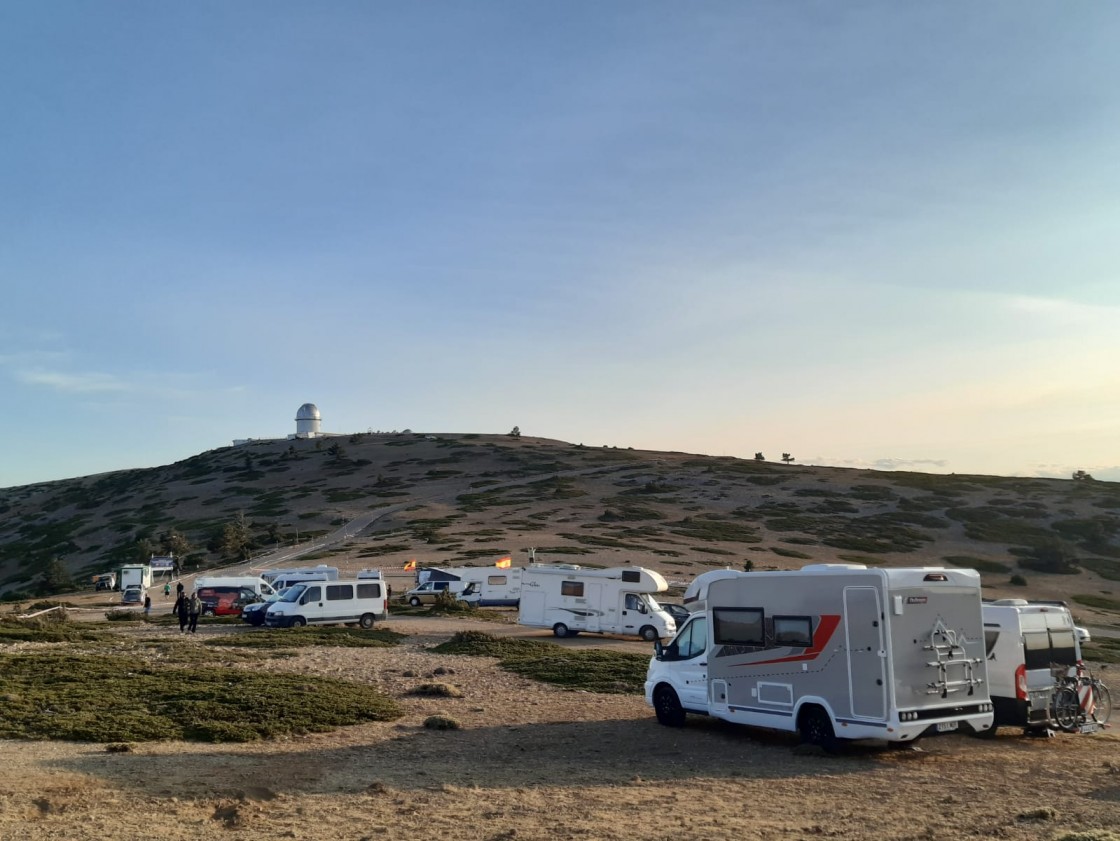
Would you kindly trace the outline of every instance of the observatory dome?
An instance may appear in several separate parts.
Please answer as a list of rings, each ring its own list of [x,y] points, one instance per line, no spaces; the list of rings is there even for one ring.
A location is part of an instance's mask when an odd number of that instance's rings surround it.
[[[311,403],[305,403],[297,409],[296,420],[296,437],[316,437],[321,431],[321,414],[316,405]]]

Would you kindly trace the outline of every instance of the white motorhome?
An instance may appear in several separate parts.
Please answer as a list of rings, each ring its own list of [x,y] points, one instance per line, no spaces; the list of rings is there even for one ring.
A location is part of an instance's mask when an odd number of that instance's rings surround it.
[[[310,624],[342,624],[355,623],[366,629],[373,627],[374,622],[387,619],[388,609],[384,582],[378,579],[340,579],[336,581],[313,581],[294,585],[268,607],[265,617],[265,624],[270,627],[300,627]]]
[[[251,590],[259,596],[265,597],[273,595],[276,591],[274,587],[259,576],[197,576],[194,582],[194,589],[199,590],[203,588],[246,588]]]
[[[128,586],[138,586],[143,589],[149,589],[152,583],[152,574],[151,567],[146,564],[138,564],[134,565],[127,565],[120,568],[117,582],[120,590],[124,591]]]
[[[688,712],[714,716],[731,722],[800,733],[803,740],[831,749],[839,739],[876,739],[905,742],[929,733],[962,730],[981,731],[992,726],[993,712],[986,679],[979,573],[962,569],[870,569],[859,565],[819,564],[793,571],[725,573],[694,585],[691,616],[668,645],[658,644],[647,674],[644,694],[663,725],[682,726]]]
[[[554,565],[532,564],[523,570],[518,622],[526,626],[551,628],[556,637],[564,637],[584,631],[638,636],[648,641],[672,636],[677,628],[670,615],[661,609],[651,594],[664,592],[669,588],[666,580],[656,571],[639,567],[624,567],[608,569],[586,569],[576,565]]]
[[[465,588],[456,595],[462,601],[479,606],[498,606],[515,607],[519,605],[521,596],[523,570],[519,568],[498,568],[491,566],[462,568],[455,571],[463,573],[461,579],[465,584]]]
[[[336,580],[340,577],[338,568],[323,564],[305,567],[281,568],[262,570],[260,574],[263,579],[273,585],[274,590],[284,589],[275,585],[275,581],[280,578],[291,576],[305,576],[302,580]]]
[[[1071,612],[1061,602],[1031,602],[1021,599],[1003,599],[983,603],[982,611],[986,641],[987,669],[991,696],[995,709],[995,719],[991,728],[983,734],[990,735],[999,726],[1020,726],[1027,730],[1044,729],[1050,726],[1052,701],[1056,688],[1055,669],[1063,674],[1082,658]]]
[[[309,581],[318,581],[337,580],[337,575],[332,578],[326,573],[321,571],[301,572],[293,572],[289,571],[281,575],[272,578],[270,583],[274,591],[279,592],[288,588],[298,583],[303,583]]]

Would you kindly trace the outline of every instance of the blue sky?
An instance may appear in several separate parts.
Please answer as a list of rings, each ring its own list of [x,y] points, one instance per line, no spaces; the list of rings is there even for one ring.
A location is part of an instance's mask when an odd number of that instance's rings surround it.
[[[1074,469],[1120,481],[1120,209],[1120,8],[1111,4],[1012,3],[340,2],[8,2],[0,13],[0,487],[169,462],[242,439],[292,433],[297,406],[315,401],[329,431],[394,430],[533,434],[580,443],[777,459],[789,451],[800,463],[1067,478]]]

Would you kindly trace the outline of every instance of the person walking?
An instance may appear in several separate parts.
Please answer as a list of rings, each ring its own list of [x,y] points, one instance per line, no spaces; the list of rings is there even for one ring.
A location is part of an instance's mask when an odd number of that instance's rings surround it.
[[[173,613],[177,614],[179,623],[180,633],[185,633],[189,617],[189,600],[184,591],[180,589],[177,599],[173,608]]]
[[[196,591],[190,596],[189,603],[189,627],[188,629],[191,634],[196,633],[198,619],[202,609],[202,603]]]
[[[171,591],[170,582],[166,582],[163,589],[165,598],[169,598]]]

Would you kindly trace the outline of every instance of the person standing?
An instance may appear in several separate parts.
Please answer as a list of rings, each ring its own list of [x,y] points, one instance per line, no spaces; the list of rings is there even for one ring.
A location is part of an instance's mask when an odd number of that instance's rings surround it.
[[[196,633],[198,619],[202,609],[202,603],[196,591],[190,596],[189,603],[189,633]]]
[[[189,615],[189,600],[184,591],[180,589],[177,599],[173,608],[173,612],[178,616],[179,625],[181,634],[185,632],[188,623]]]
[[[170,582],[166,582],[164,586],[164,594],[165,598],[169,598],[171,591]]]
[[[145,593],[144,603],[144,607],[145,621],[148,621],[150,618],[152,601],[149,593]]]

